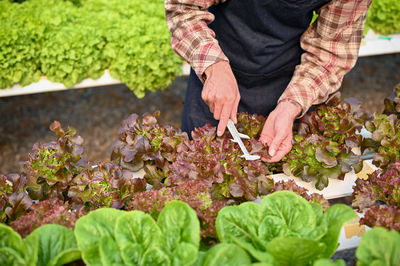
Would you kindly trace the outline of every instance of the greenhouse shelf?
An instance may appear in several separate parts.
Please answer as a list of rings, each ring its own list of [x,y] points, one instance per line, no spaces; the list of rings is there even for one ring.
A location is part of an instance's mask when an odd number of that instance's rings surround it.
[[[370,29],[368,33],[362,41],[359,52],[359,57],[396,53],[400,53],[400,33],[386,36],[381,36],[376,34]],[[68,88],[61,83],[52,82],[43,77],[39,82],[33,83],[27,86],[23,87],[16,85],[11,88],[4,89],[0,89],[0,97],[4,97],[21,95],[38,93],[47,92],[67,90]],[[86,79],[72,87],[72,89],[112,85],[121,83],[122,82],[111,77],[107,69],[101,78],[95,80],[91,79]],[[182,75],[187,77],[190,73],[190,65],[185,62],[182,66]]]
[[[43,77],[38,82],[30,84],[30,85],[23,87],[16,85],[11,88],[5,89],[0,89],[0,97],[16,96],[19,95],[31,94],[47,92],[60,91],[70,89],[66,87],[61,83],[52,82]],[[91,87],[103,86],[116,84],[120,84],[121,82],[111,77],[109,72],[110,71],[106,70],[103,76],[96,80],[90,79],[86,79],[72,87],[71,89],[77,89]]]
[[[86,79],[70,88],[65,87],[62,83],[58,83],[52,82],[43,77],[38,82],[22,87],[17,84],[10,88],[0,89],[0,97],[5,97],[23,95],[39,93],[48,92],[61,91],[69,89],[77,89],[93,87],[112,85],[119,84],[123,84],[119,80],[112,78],[108,70],[105,70],[105,73],[100,78],[95,80],[91,79]],[[182,69],[183,75],[189,75],[190,71],[190,66],[187,64],[183,64]]]
[[[359,54],[360,57],[378,55],[396,53],[400,53],[400,33],[386,36],[377,35],[370,29],[367,34],[363,39],[360,47]]]

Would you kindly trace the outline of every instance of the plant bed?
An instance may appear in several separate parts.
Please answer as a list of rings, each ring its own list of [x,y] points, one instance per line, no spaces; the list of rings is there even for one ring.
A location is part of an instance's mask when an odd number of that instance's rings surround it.
[[[295,261],[302,265],[326,265],[333,254],[340,249],[347,249],[362,232],[353,230],[358,226],[358,217],[351,207],[341,204],[330,206],[323,193],[350,175],[354,178],[365,176],[374,166],[367,162],[363,162],[367,169],[361,170],[363,163],[358,152],[367,141],[356,132],[362,128],[365,114],[357,104],[337,101],[337,94],[325,105],[318,106],[300,121],[292,152],[280,164],[244,160],[237,144],[231,142],[229,133],[217,138],[213,127],[207,125],[192,131],[192,139],[178,129],[167,125],[160,125],[157,120],[158,112],[141,116],[133,114],[121,123],[110,160],[102,162],[88,162],[82,147],[83,140],[72,127],[62,128],[60,123],[54,122],[50,128],[58,137],[51,143],[36,143],[19,174],[0,175],[0,217],[4,230],[17,244],[6,249],[7,254],[21,262],[29,256],[41,256],[26,247],[32,244],[48,224],[54,225],[77,239],[77,244],[68,246],[75,252],[77,247],[85,263],[102,265],[149,263],[165,265],[182,263],[188,265],[219,265],[236,263],[244,265],[260,262],[285,265],[290,265]],[[250,153],[266,157],[268,148],[258,141],[265,117],[240,113],[237,128],[251,139],[243,141]],[[318,189],[311,191],[299,185],[293,180],[273,180],[287,166],[311,187],[314,183]],[[52,254],[48,262],[67,261],[64,255]],[[121,232],[128,229],[138,234],[136,238],[127,237]],[[383,143],[377,143],[381,148],[377,155],[388,154]],[[321,177],[318,170],[331,175]],[[375,128],[380,128],[377,123],[371,120]],[[131,228],[122,225],[133,223]],[[302,166],[307,171],[298,171]]]
[[[8,226],[0,224],[0,262],[4,265],[26,264],[31,265],[60,265],[73,262],[89,265],[211,265],[317,265],[354,265],[354,249],[335,252],[340,230],[344,222],[353,219],[355,215],[352,209],[345,205],[337,204],[324,211],[320,205],[308,202],[292,192],[280,191],[266,196],[260,204],[247,202],[236,206],[225,207],[219,212],[216,223],[219,243],[209,246],[200,245],[200,224],[195,211],[184,202],[172,201],[163,208],[156,220],[142,211],[124,211],[111,208],[101,208],[79,218],[73,231],[61,225],[49,224],[39,227],[23,239]],[[387,231],[382,228],[373,228],[365,234],[355,252],[357,259],[357,265],[370,265],[375,262],[381,265],[399,265],[400,234],[395,231]]]
[[[0,226],[0,233],[7,242],[0,242],[0,249],[7,251],[8,257],[22,262],[29,259],[55,263],[59,261],[70,262],[77,259],[76,255],[80,254],[87,265],[108,265],[118,263],[128,265],[146,264],[159,265],[179,264],[192,265],[197,261],[201,265],[217,265],[234,263],[242,265],[249,265],[253,262],[267,262],[273,265],[287,265],[292,261],[301,262],[302,266],[321,258],[330,258],[336,250],[336,243],[342,223],[355,217],[350,207],[343,205],[336,205],[323,212],[322,207],[314,203],[310,203],[292,192],[280,191],[266,196],[260,204],[244,203],[238,206],[225,207],[219,212],[216,223],[220,243],[210,248],[203,247],[200,251],[200,224],[195,211],[185,203],[173,200],[163,208],[156,221],[150,215],[140,211],[132,211],[128,212],[109,208],[98,209],[78,219],[74,231],[59,225],[45,225],[33,231],[23,240],[10,228],[4,225]],[[44,250],[61,239],[58,234],[69,241],[50,254]],[[297,245],[275,245],[284,241],[304,243],[302,253],[290,252],[297,249]],[[257,231],[262,234],[267,227],[271,235],[268,239],[252,233]],[[284,216],[277,220],[276,213],[285,208]],[[34,249],[34,241],[39,239],[38,249]],[[5,256],[0,256],[0,260],[8,264]],[[285,219],[291,219],[290,224],[286,224]],[[231,252],[232,257],[227,257],[227,252]],[[304,217],[304,219],[293,219],[293,217]],[[268,222],[271,226],[265,227]],[[248,213],[243,217],[243,212]],[[283,258],[280,254],[286,254]]]
[[[400,183],[400,162],[393,162],[386,170],[381,170],[379,169],[370,174],[368,179],[364,180],[357,180],[357,181],[354,187],[354,198],[352,203],[353,207],[364,213],[364,216],[360,222],[371,227],[376,226],[381,226],[391,230],[400,230],[400,187],[399,189]]]

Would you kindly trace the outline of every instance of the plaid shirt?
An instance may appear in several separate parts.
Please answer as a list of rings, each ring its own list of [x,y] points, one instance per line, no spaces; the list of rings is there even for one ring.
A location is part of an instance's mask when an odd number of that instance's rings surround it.
[[[302,115],[314,104],[318,104],[326,101],[330,94],[338,90],[346,73],[355,65],[357,58],[367,11],[372,0],[333,0],[316,11],[319,15],[318,20],[306,30],[301,37],[300,44],[305,53],[301,56],[301,64],[297,66],[293,76],[289,84],[278,101],[287,100],[297,101],[302,108]],[[215,38],[215,33],[206,25],[213,21],[214,15],[207,11],[208,7],[227,0],[166,0],[165,4],[167,24],[171,32],[171,42],[173,50],[190,64],[200,79],[204,82],[204,72],[207,67],[221,60],[230,61],[224,54]]]

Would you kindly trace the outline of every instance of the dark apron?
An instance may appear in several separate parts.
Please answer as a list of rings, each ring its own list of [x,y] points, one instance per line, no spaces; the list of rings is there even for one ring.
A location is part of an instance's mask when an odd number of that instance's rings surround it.
[[[266,116],[275,108],[278,100],[289,83],[293,75],[295,68],[300,62],[303,51],[300,46],[300,37],[309,26],[313,12],[331,0],[229,0],[224,3],[210,8],[209,11],[215,15],[215,20],[209,25],[214,31],[221,48],[230,61],[230,64],[237,81],[241,98],[238,108],[238,112],[244,112],[260,114]],[[216,127],[218,123],[201,97],[203,85],[193,70],[191,70],[185,99],[181,126],[183,131],[190,133],[194,128],[203,126],[208,123]]]

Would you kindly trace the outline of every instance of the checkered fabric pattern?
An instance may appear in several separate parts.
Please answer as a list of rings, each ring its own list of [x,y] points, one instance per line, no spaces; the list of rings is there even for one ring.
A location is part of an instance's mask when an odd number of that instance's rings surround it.
[[[289,100],[299,103],[302,108],[302,115],[308,110],[311,105],[322,103],[334,92],[339,89],[345,74],[350,71],[356,62],[367,12],[372,0],[333,0],[316,11],[319,15],[318,20],[306,30],[301,37],[300,44],[305,53],[301,56],[301,64],[297,66],[291,81],[278,101]],[[208,7],[227,0],[166,0],[165,4],[167,24],[171,32],[171,44],[173,49],[185,60],[190,64],[200,79],[204,82],[204,72],[207,67],[222,60],[229,61],[219,46],[214,33],[207,25],[214,20],[214,15],[207,11]]]

